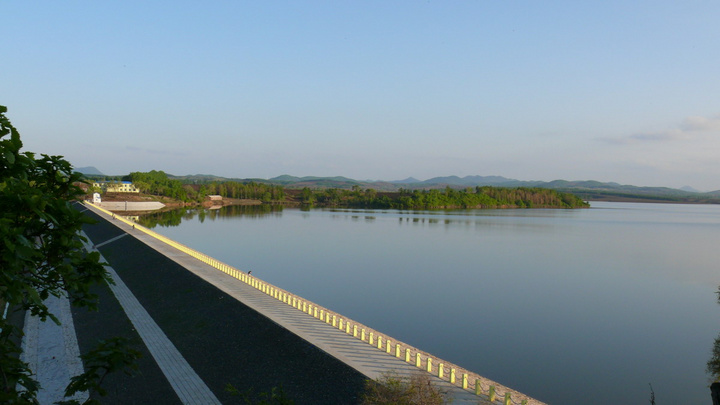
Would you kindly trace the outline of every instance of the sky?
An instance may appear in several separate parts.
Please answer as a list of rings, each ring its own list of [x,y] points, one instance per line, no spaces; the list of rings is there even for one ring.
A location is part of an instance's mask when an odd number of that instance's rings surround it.
[[[521,180],[593,180],[645,186],[692,187],[703,191],[720,190],[720,2],[687,0],[520,1],[481,0],[379,1],[31,1],[0,1],[0,105],[8,106],[7,116],[20,131],[25,150],[66,157],[75,167],[94,166],[107,175],[159,169],[174,175],[209,174],[237,178],[270,178],[285,174],[297,176],[344,176],[361,180],[427,179],[438,176],[496,175]]]

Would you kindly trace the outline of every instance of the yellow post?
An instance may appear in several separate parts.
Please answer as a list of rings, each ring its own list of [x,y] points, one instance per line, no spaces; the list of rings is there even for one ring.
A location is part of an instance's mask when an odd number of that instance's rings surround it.
[[[406,349],[405,354],[405,362],[409,363],[410,361],[410,349]]]
[[[468,387],[468,374],[464,373],[463,372],[462,383],[462,387],[463,389],[467,389]]]
[[[332,326],[335,327],[337,326],[337,320],[336,315],[332,315]]]
[[[357,325],[353,325],[353,336],[356,337],[357,337]],[[349,322],[348,325],[349,327]]]
[[[365,331],[364,327],[361,331],[361,340],[364,341],[365,341]]]
[[[396,344],[395,349],[395,357],[398,358],[400,357],[401,344]]]
[[[343,328],[343,320],[344,319],[340,318],[338,323],[338,327],[341,331]]]
[[[456,380],[456,370],[453,368],[451,368],[450,375],[450,383],[455,384]]]
[[[369,344],[372,345],[373,345],[374,341],[374,334],[375,333],[371,332],[369,334]]]
[[[444,365],[443,363],[439,363],[438,368],[438,377],[442,379],[444,375]]]
[[[506,392],[504,396],[504,405],[511,405],[511,394],[508,392]]]
[[[382,349],[382,336],[378,336],[378,343],[377,347],[378,349]]]
[[[421,357],[420,353],[416,353],[416,367],[421,367]]]
[[[320,310],[320,320],[324,320],[324,314],[325,316],[324,310]]]
[[[475,394],[477,395],[481,395],[482,393],[481,385],[481,381],[480,379],[476,379],[475,382]]]
[[[392,341],[388,340],[386,342],[386,353],[390,353],[391,351],[391,342]]]
[[[490,401],[493,402],[495,401],[496,397],[495,386],[491,385],[489,388],[489,392],[488,396]]]
[[[427,372],[432,372],[432,360],[429,356],[427,359],[426,365],[428,366],[426,368]]]

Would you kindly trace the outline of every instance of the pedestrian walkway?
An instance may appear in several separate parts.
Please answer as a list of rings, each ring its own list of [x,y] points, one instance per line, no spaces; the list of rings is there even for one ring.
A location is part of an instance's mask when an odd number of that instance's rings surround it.
[[[36,380],[40,383],[41,388],[38,392],[37,399],[40,405],[48,405],[65,400],[76,400],[81,403],[89,397],[86,392],[78,393],[72,397],[66,399],[64,392],[72,377],[84,373],[79,351],[68,298],[64,296],[56,297],[51,295],[44,302],[50,312],[56,316],[62,324],[58,325],[48,318],[44,323],[38,316],[32,316],[28,310],[25,316],[21,360],[27,363],[30,369],[34,371]]]

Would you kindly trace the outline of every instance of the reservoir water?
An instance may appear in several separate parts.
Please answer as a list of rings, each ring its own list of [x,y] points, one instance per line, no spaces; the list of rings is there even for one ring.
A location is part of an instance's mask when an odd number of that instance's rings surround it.
[[[179,226],[156,226],[154,230],[258,277],[429,352],[550,404],[649,404],[651,386],[658,404],[710,404],[709,377],[704,371],[714,339],[720,332],[720,309],[715,292],[720,284],[720,206],[595,202],[590,209],[564,210],[547,209],[422,211],[321,209],[261,209],[254,207],[232,207],[176,213],[162,220]]]

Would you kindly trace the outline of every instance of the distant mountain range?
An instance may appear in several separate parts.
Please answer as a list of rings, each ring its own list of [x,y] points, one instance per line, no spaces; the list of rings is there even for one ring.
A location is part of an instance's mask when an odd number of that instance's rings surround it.
[[[250,181],[283,185],[288,188],[332,188],[349,189],[355,186],[359,186],[363,189],[370,188],[380,191],[397,191],[401,189],[426,189],[450,187],[455,188],[462,188],[482,186],[507,187],[534,187],[547,188],[570,192],[588,200],[641,201],[715,203],[720,203],[720,190],[707,193],[702,193],[692,190],[677,189],[665,187],[642,187],[630,185],[623,185],[613,182],[555,180],[550,182],[536,181],[525,181],[497,176],[469,176],[463,177],[455,176],[437,177],[421,181],[412,177],[401,180],[386,181],[368,180],[357,180],[339,176],[335,177],[316,177],[312,176],[300,177],[288,175],[283,175],[269,179],[225,179],[245,182]],[[195,176],[177,176],[177,178],[199,182],[221,180],[216,176],[199,175]]]
[[[103,176],[105,175],[96,168],[92,166],[88,167],[74,168],[74,171],[77,172],[87,175],[98,175]]]
[[[507,187],[534,187],[547,188],[570,192],[588,200],[640,201],[714,203],[720,203],[720,190],[711,192],[699,192],[689,187],[678,189],[663,187],[644,187],[629,185],[623,185],[613,182],[555,180],[550,182],[538,181],[525,181],[497,176],[456,176],[436,177],[422,181],[412,177],[400,180],[385,181],[371,180],[357,180],[341,176],[331,177],[321,177],[311,176],[299,177],[288,175],[283,175],[269,179],[251,178],[227,178],[214,175],[198,174],[182,176],[168,175],[169,177],[197,184],[219,181],[257,182],[282,185],[288,188],[329,188],[350,189],[357,186],[363,189],[369,188],[390,192],[405,189],[462,188],[482,186]],[[83,167],[74,170],[92,176],[104,176],[96,167]]]

